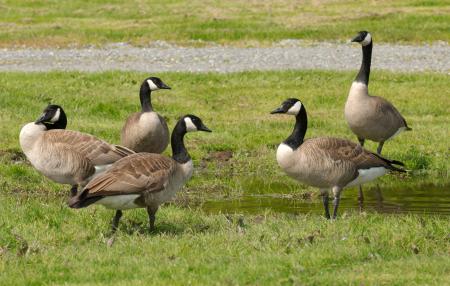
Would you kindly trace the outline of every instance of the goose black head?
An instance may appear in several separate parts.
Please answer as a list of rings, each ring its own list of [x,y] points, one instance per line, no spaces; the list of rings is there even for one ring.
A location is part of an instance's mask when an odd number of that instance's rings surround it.
[[[292,115],[297,116],[302,108],[304,108],[302,104],[299,99],[293,98],[289,98],[282,103],[281,106],[271,112],[271,114],[288,114]]]
[[[200,118],[194,115],[190,115],[190,114],[182,117],[181,119],[187,132],[201,131],[208,132],[212,132],[210,129],[205,126]]]
[[[67,124],[67,118],[65,113],[62,107],[58,105],[49,104],[43,111],[42,115],[35,121],[35,124],[41,124],[45,125],[48,130],[53,129],[65,129]]]
[[[361,31],[350,41],[353,42],[357,42],[361,44],[362,46],[366,46],[370,44],[372,42],[372,38],[370,33],[366,31]]]
[[[160,78],[156,77],[150,77],[146,79],[145,79],[141,86],[145,86],[148,87],[150,91],[155,91],[161,89],[171,89],[170,87],[163,82]]]

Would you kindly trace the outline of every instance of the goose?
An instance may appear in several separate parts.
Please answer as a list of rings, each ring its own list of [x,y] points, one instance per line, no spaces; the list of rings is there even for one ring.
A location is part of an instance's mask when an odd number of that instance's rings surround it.
[[[351,86],[350,91],[345,106],[345,117],[348,124],[353,133],[357,136],[359,142],[363,147],[365,139],[380,143],[378,144],[377,152],[380,156],[385,141],[390,140],[402,132],[412,130],[407,124],[406,121],[397,109],[388,101],[381,97],[369,95],[368,90],[373,42],[371,34],[366,31],[360,31],[357,36],[352,39],[352,42],[357,42],[361,44],[363,55],[361,67],[356,77]]]
[[[165,150],[168,145],[169,139],[169,132],[167,124],[164,118],[153,110],[151,102],[151,92],[161,89],[172,89],[159,78],[155,77],[149,77],[142,82],[140,89],[140,100],[142,110],[129,116],[124,125],[121,132],[121,145],[138,152],[161,153]]]
[[[331,189],[334,196],[334,205],[333,218],[336,218],[341,192],[344,188],[362,184],[385,174],[390,171],[406,172],[402,169],[393,165],[404,165],[401,162],[384,158],[379,155],[366,150],[360,145],[344,139],[328,137],[321,137],[304,140],[307,127],[307,115],[305,106],[298,99],[290,98],[283,102],[280,107],[271,112],[271,114],[285,114],[294,115],[296,119],[295,127],[291,135],[278,146],[276,154],[277,161],[282,170],[289,176],[301,182],[320,189],[323,197],[323,203],[325,210],[325,217],[330,219],[329,204],[329,190]]]
[[[187,132],[199,131],[212,132],[203,123],[201,119],[194,115],[184,115],[177,123],[173,130],[171,137],[172,157],[153,153],[137,153],[119,160],[112,165],[107,171],[91,180],[79,194],[71,199],[68,205],[72,208],[83,208],[93,204],[100,204],[107,208],[116,210],[112,223],[112,232],[116,232],[123,210],[137,208],[146,208],[149,218],[149,230],[154,231],[155,215],[160,205],[173,197],[191,177],[193,172],[193,164],[191,158],[184,145],[184,137]]]
[[[78,185],[83,186],[95,175],[101,173],[112,163],[124,157],[134,153],[133,151],[121,146],[110,144],[91,135],[71,130],[65,130],[67,123],[66,113],[61,106],[50,104],[44,110],[42,115],[34,122],[30,122],[23,127],[20,132],[19,139],[21,148],[33,167],[46,177],[58,183],[71,185],[70,195],[73,196],[77,193]]]
[[[364,146],[365,139],[378,142],[377,152],[380,156],[385,141],[392,139],[402,132],[412,130],[407,124],[405,120],[397,109],[388,101],[381,97],[373,96],[369,95],[368,90],[373,42],[371,34],[366,31],[362,31],[350,41],[361,43],[363,55],[361,67],[356,77],[351,86],[350,91],[345,106],[345,117],[348,124],[353,133],[357,136],[359,143]],[[363,202],[363,195],[362,188],[360,185],[359,190],[359,201]]]

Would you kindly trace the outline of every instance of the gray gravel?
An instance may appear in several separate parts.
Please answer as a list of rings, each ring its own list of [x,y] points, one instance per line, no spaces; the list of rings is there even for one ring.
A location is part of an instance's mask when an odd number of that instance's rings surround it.
[[[294,40],[285,40],[271,47],[257,48],[243,48],[216,46],[200,48],[189,48],[169,45],[163,42],[159,42],[150,47],[142,48],[133,47],[123,43],[113,44],[100,48],[64,49],[0,49],[0,71],[21,71],[32,72],[57,70],[62,71],[74,71],[93,72],[115,70],[151,72],[174,71],[205,72],[232,72],[254,70],[320,69],[335,70],[357,70],[361,60],[361,48],[356,44],[324,43],[306,43]],[[378,69],[396,71],[430,71],[446,73],[450,72],[450,46],[446,43],[437,43],[430,45],[413,46],[382,44],[376,44],[374,48],[372,65],[373,69]]]

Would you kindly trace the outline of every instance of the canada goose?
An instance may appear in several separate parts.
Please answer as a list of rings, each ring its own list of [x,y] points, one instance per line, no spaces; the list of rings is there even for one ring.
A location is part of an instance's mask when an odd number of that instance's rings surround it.
[[[19,138],[21,147],[27,158],[36,169],[45,176],[58,183],[72,185],[71,192],[72,196],[76,194],[78,185],[84,186],[94,174],[102,172],[110,164],[126,156],[134,153],[133,151],[121,146],[116,145],[112,145],[91,135],[71,130],[65,130],[67,123],[67,117],[62,107],[57,105],[48,105],[44,110],[42,115],[34,122],[26,124],[21,130]]]
[[[140,100],[142,110],[129,116],[124,125],[121,132],[121,144],[126,147],[138,152],[161,153],[166,149],[169,141],[169,131],[165,119],[153,110],[151,102],[151,92],[161,89],[172,89],[156,77],[149,77],[142,82],[140,89]]]
[[[353,133],[357,135],[359,142],[363,147],[365,139],[377,142],[380,142],[376,153],[381,154],[384,142],[395,137],[401,132],[407,130],[411,130],[398,110],[389,102],[383,98],[369,95],[368,90],[373,42],[371,34],[366,31],[360,31],[357,36],[352,39],[352,42],[357,42],[361,44],[363,55],[361,67],[356,77],[351,86],[345,107],[345,117],[349,126]]]
[[[379,142],[377,152],[380,156],[385,141],[389,140],[393,138],[403,131],[410,130],[405,120],[396,108],[389,102],[383,98],[369,95],[368,90],[373,42],[371,34],[366,31],[360,31],[357,36],[352,39],[352,42],[357,42],[361,44],[363,55],[361,67],[356,77],[351,86],[345,107],[345,117],[348,124],[353,133],[357,136],[359,142],[363,147],[365,139],[377,142]],[[363,202],[363,195],[362,188],[360,185],[359,190],[359,201]]]
[[[404,165],[400,162],[386,159],[377,154],[371,152],[364,149],[360,145],[344,139],[326,137],[322,137],[303,140],[307,129],[307,115],[305,107],[298,99],[290,98],[283,102],[281,106],[275,110],[270,114],[284,113],[296,116],[296,121],[294,129],[291,135],[279,145],[276,155],[277,161],[280,167],[291,177],[299,181],[320,189],[323,196],[323,202],[325,210],[325,217],[330,218],[328,206],[328,190],[331,189],[334,195],[334,207],[333,218],[336,217],[342,189],[370,181],[392,170],[403,172],[405,171],[392,165]]]
[[[94,204],[101,204],[108,208],[117,210],[112,223],[112,231],[116,231],[123,210],[134,208],[146,207],[148,211],[150,231],[154,230],[155,214],[161,204],[172,198],[175,194],[191,177],[193,170],[193,164],[184,144],[184,136],[187,132],[198,131],[212,132],[202,122],[200,118],[193,115],[184,115],[177,123],[171,135],[172,158],[160,154],[148,153],[139,153],[131,155],[116,162],[104,173],[96,177],[85,186],[84,190],[70,200],[69,206],[73,208],[82,208]]]

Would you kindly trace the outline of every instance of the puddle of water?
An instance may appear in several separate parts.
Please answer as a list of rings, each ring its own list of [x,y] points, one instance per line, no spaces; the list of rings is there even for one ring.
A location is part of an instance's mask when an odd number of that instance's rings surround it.
[[[416,186],[399,188],[391,188],[379,189],[376,187],[364,188],[364,198],[363,209],[366,211],[375,211],[381,213],[412,213],[435,214],[450,215],[450,185],[441,186],[429,185]],[[323,206],[319,198],[310,200],[299,198],[294,198],[280,194],[262,194],[258,195],[245,195],[237,199],[225,200],[210,200],[205,202],[202,206],[203,210],[209,213],[246,213],[255,214],[264,212],[264,210],[269,209],[275,212],[292,213],[296,214],[305,213],[311,213],[324,214]],[[351,189],[347,189],[342,193],[339,211],[341,214],[346,210],[359,210],[358,193],[357,187]]]

